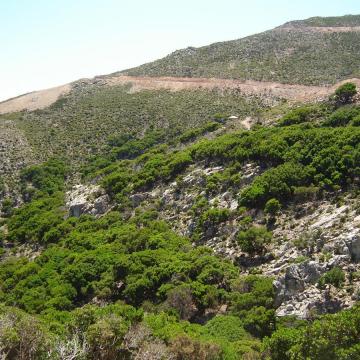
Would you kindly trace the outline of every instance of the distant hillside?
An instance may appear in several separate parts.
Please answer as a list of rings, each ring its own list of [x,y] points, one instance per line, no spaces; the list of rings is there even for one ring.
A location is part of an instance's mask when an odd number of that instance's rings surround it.
[[[146,90],[135,92],[131,92],[131,85],[93,86],[77,82],[70,93],[60,98],[48,108],[2,115],[0,119],[0,130],[3,129],[4,137],[0,136],[0,146],[4,146],[4,151],[0,152],[0,159],[5,158],[0,164],[0,173],[11,174],[18,168],[34,160],[35,162],[44,161],[52,156],[69,158],[76,163],[82,162],[87,156],[96,154],[107,144],[109,137],[126,133],[142,137],[146,132],[159,130],[162,134],[160,141],[178,136],[183,132],[194,127],[202,126],[213,120],[215,115],[220,113],[226,116],[236,115],[242,118],[253,115],[265,107],[263,100],[259,97],[241,95],[234,89],[220,91],[209,89],[195,89],[181,90],[174,92],[166,89]],[[24,158],[19,167],[19,160],[20,152]],[[11,149],[20,149],[20,144],[25,151],[16,151]],[[19,140],[13,134],[16,129]],[[29,156],[25,152],[26,148]]]
[[[191,47],[176,51],[164,58],[123,72],[128,75],[137,76],[215,77],[220,78],[249,79],[263,81],[272,81],[313,85],[333,84],[347,78],[360,76],[360,16],[347,15],[343,17],[321,18],[317,17],[306,20],[290,22],[272,30],[237,40],[221,42],[198,48]]]
[[[276,29],[238,40],[213,44],[202,48],[193,48],[177,51],[163,59],[120,73],[81,80],[55,88],[34,92],[0,103],[0,175],[16,178],[20,169],[29,164],[41,162],[53,156],[71,159],[72,165],[82,163],[87,156],[97,154],[107,147],[109,137],[129,133],[141,139],[146,133],[161,130],[162,134],[157,142],[170,141],[190,129],[204,126],[219,113],[225,116],[236,115],[240,122],[250,118],[252,123],[262,119],[268,122],[263,113],[269,106],[280,105],[282,111],[297,102],[311,102],[325,99],[339,86],[303,86],[311,84],[335,83],[339,80],[360,77],[360,16],[347,16],[336,18],[315,18],[287,23]],[[358,79],[350,79],[360,86]]]

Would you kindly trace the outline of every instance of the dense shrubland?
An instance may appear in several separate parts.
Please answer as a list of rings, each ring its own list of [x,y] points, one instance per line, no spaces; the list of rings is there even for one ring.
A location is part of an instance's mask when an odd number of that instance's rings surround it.
[[[148,342],[154,346],[162,346],[170,356],[211,359],[215,358],[236,359],[245,353],[256,354],[260,349],[260,342],[255,338],[269,335],[275,324],[273,301],[272,280],[259,276],[241,277],[236,266],[214,255],[212,251],[203,247],[193,248],[188,240],[173,233],[166,223],[158,219],[157,212],[141,212],[128,221],[124,220],[119,212],[111,212],[98,220],[88,216],[64,219],[63,213],[57,214],[61,203],[65,172],[62,162],[51,161],[41,166],[37,166],[24,171],[22,179],[33,190],[26,203],[9,218],[6,239],[14,244],[41,244],[45,248],[34,261],[24,257],[12,257],[10,252],[0,265],[0,299],[2,303],[0,329],[3,335],[0,340],[2,353],[21,358],[61,358],[61,351],[79,352],[78,358],[105,359],[122,358],[142,349],[128,349],[127,344],[131,339],[134,327],[142,327]],[[224,304],[230,309],[226,314],[217,316],[202,326],[208,312],[215,314]],[[30,340],[32,334],[37,336],[28,348],[22,344]]]
[[[190,90],[172,92],[168,90],[149,90],[132,93],[129,86],[118,86],[106,87],[86,85],[81,85],[47,109],[26,113],[20,113],[15,118],[16,126],[24,132],[34,153],[39,158],[45,160],[52,156],[69,158],[76,163],[82,163],[87,156],[97,155],[107,151],[113,152],[118,158],[138,156],[150,147],[158,143],[170,141],[174,138],[185,134],[180,140],[185,142],[194,139],[204,133],[215,130],[218,121],[217,114],[224,114],[225,118],[233,114],[240,116],[255,114],[265,107],[263,101],[257,97],[247,98],[235,91],[205,90]],[[197,128],[196,133],[192,133],[193,128]],[[106,148],[109,143],[113,149]]]
[[[241,268],[215,254],[209,248],[193,245],[194,240],[199,246],[202,233],[212,227],[216,228],[236,215],[241,219],[236,237],[238,246],[250,256],[264,254],[273,236],[266,224],[254,227],[250,214],[259,209],[264,209],[268,221],[292,202],[357,188],[360,174],[360,128],[355,124],[360,112],[356,105],[321,104],[298,108],[283,117],[277,126],[269,128],[261,127],[206,139],[200,137],[219,128],[218,120],[177,135],[169,141],[160,129],[149,129],[140,137],[130,132],[108,138],[108,153],[90,159],[82,171],[83,179],[96,179],[105,187],[116,207],[99,219],[85,214],[79,218],[68,217],[64,210],[64,198],[68,169],[62,161],[54,160],[25,169],[21,175],[21,188],[24,204],[10,212],[0,233],[3,257],[0,266],[0,357],[14,359],[279,359],[360,359],[358,341],[360,326],[358,306],[338,314],[320,317],[308,322],[288,318],[278,319],[275,314],[273,279],[257,274],[241,274]],[[181,186],[182,177],[190,165],[221,166],[222,170],[208,176],[202,193],[195,200],[189,213],[198,220],[191,239],[178,235],[162,220],[157,207],[133,209],[128,197],[135,192],[150,190],[156,185],[174,180]],[[211,206],[207,198],[221,189],[231,191],[239,196],[240,208],[232,210]],[[346,277],[340,268],[335,267],[321,277],[317,285],[341,287]],[[242,179],[243,164],[258,164],[260,171],[245,188]],[[34,257],[22,255],[29,248]]]
[[[263,207],[271,198],[285,204],[293,199],[295,193],[298,199],[310,192],[319,194],[345,189],[358,181],[360,158],[360,129],[352,124],[351,120],[360,114],[357,106],[341,108],[319,119],[317,126],[309,120],[303,124],[266,128],[260,127],[254,130],[223,135],[213,140],[201,140],[183,150],[169,152],[168,147],[157,147],[136,159],[134,163],[120,162],[102,170],[105,175],[103,183],[110,193],[115,195],[148,188],[160,181],[168,181],[180,174],[191,164],[199,162],[225,165],[228,170],[209,178],[207,187],[208,191],[226,182],[237,188],[236,175],[244,162],[254,162],[260,165],[264,171],[240,194],[240,203],[250,208]],[[314,112],[318,113],[318,108],[314,107]]]

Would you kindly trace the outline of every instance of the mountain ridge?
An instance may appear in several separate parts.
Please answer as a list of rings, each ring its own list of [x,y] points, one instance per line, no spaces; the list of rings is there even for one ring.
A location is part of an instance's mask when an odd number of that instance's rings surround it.
[[[158,62],[171,56],[190,56],[194,54],[200,49],[205,49],[215,47],[220,44],[229,43],[233,43],[252,38],[273,31],[286,30],[307,29],[305,28],[316,29],[320,32],[327,32],[326,28],[341,32],[349,32],[354,31],[358,32],[360,29],[360,15],[346,15],[338,17],[314,17],[303,20],[296,20],[287,22],[271,30],[264,31],[264,32],[247,36],[243,38],[221,42],[217,42],[201,47],[194,47],[190,46],[183,49],[175,50],[164,58],[147,63],[134,68],[122,70],[112,73],[104,75],[98,75],[91,79],[95,79],[109,78],[122,74],[128,74],[131,76],[137,76],[132,74],[136,69],[140,69],[154,63]],[[67,86],[80,81],[83,79],[79,79],[66,84],[60,85],[47,89],[36,90],[7,99],[1,101],[0,105],[16,99],[22,97],[40,94],[44,91],[48,91],[48,90]],[[243,80],[256,80],[258,79],[247,78],[243,78]],[[156,77],[150,73],[145,75]],[[228,78],[230,77],[219,77],[217,78]],[[4,109],[1,113],[5,113]],[[321,30],[323,26],[325,29]],[[344,78],[340,80],[347,80]],[[199,76],[203,78],[207,77]],[[296,84],[296,81],[292,83]]]
[[[127,75],[138,76],[165,76],[233,78],[247,80],[270,81],[285,83],[295,83],[309,85],[320,85],[333,84],[346,78],[359,77],[360,62],[359,57],[360,49],[359,45],[360,34],[358,30],[360,16],[357,15],[332,18],[311,18],[307,20],[291,22],[267,31],[240,39],[216,43],[197,48],[191,47],[176,51],[161,59],[133,68],[119,72]],[[332,29],[326,31],[326,25]],[[318,24],[317,31],[312,31]]]

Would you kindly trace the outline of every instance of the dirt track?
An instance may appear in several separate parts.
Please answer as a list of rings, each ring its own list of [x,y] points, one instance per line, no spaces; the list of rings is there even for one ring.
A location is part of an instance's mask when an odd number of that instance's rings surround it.
[[[158,89],[168,89],[173,91],[177,91],[185,89],[199,89],[197,88],[213,89],[217,88],[222,90],[227,89],[236,89],[246,95],[259,95],[276,97],[285,99],[296,102],[304,102],[320,100],[329,96],[341,84],[347,81],[351,81],[355,83],[360,87],[360,79],[350,79],[339,83],[333,86],[311,86],[284,84],[272,82],[264,82],[249,80],[246,81],[240,80],[209,78],[191,78],[169,77],[143,77],[121,76],[111,77],[106,79],[107,84],[111,86],[132,83],[131,91],[134,92],[147,89],[151,90]]]
[[[256,95],[268,97],[273,97],[286,99],[291,102],[304,102],[317,101],[328,97],[342,83],[349,81],[355,82],[360,89],[360,79],[349,79],[333,86],[310,86],[285,84],[270,82],[262,82],[249,80],[245,81],[241,80],[206,78],[155,77],[139,77],[121,76],[110,76],[101,78],[106,86],[111,86],[128,84],[132,84],[130,92],[137,92],[143,90],[151,90],[168,89],[172,91],[178,91],[186,89],[218,89],[222,90],[229,89],[238,90],[241,94],[248,95]],[[30,111],[47,107],[56,101],[61,96],[70,92],[72,88],[71,83],[58,87],[26,94],[0,103],[0,114],[25,110]]]

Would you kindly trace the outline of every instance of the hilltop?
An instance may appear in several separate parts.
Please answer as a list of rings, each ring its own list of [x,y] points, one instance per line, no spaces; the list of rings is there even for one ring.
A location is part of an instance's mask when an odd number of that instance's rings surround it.
[[[334,17],[314,17],[303,20],[297,20],[288,22],[283,25],[283,27],[298,27],[302,28],[307,27],[356,27],[360,26],[360,15],[344,15],[346,16]]]
[[[271,30],[241,39],[231,41],[221,42],[198,48],[191,47],[176,51],[164,58],[123,72],[125,74],[135,76],[162,76],[231,78],[235,79],[265,81],[271,81],[294,84],[318,85],[333,84],[346,78],[359,77],[360,59],[360,47],[359,16],[346,16],[330,18],[312,18],[307,20],[290,22]]]

